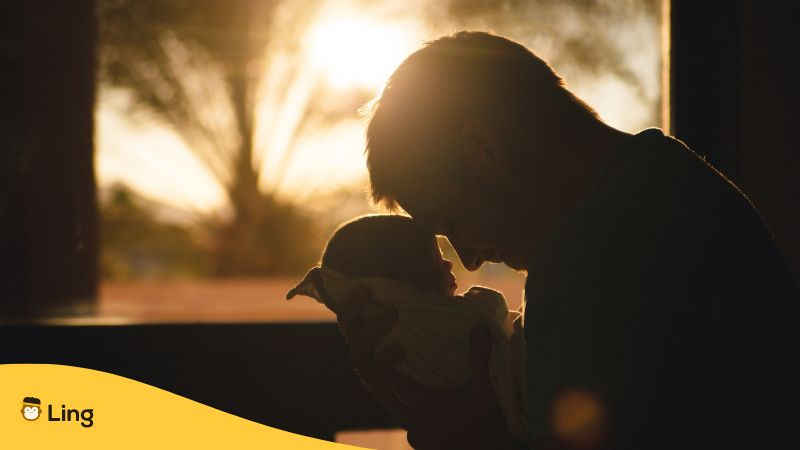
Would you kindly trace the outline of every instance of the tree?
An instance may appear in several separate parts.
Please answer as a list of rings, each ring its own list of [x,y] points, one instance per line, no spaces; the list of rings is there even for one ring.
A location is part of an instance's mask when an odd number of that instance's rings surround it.
[[[294,269],[311,261],[318,250],[309,246],[313,242],[313,223],[298,207],[279,201],[272,193],[261,190],[261,164],[266,152],[278,152],[284,161],[290,155],[292,142],[303,127],[315,85],[303,60],[302,37],[317,4],[307,1],[301,8],[268,0],[189,0],[177,1],[145,0],[98,0],[97,9],[100,21],[100,80],[110,85],[128,89],[133,95],[135,111],[147,112],[161,119],[181,136],[191,150],[226,191],[232,212],[231,218],[218,224],[216,265],[218,274],[258,274]],[[256,142],[257,118],[263,115],[286,136],[266,145]],[[266,95],[270,101],[259,101]]]

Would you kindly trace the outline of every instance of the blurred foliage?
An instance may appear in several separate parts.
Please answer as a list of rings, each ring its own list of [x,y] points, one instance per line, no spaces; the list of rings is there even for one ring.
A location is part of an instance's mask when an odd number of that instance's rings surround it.
[[[252,222],[235,221],[222,224],[216,231],[216,266],[218,275],[257,275],[281,273],[301,273],[317,262],[323,242],[319,233],[319,224],[311,216],[296,205],[276,201],[270,197],[265,197],[260,216],[252,218]]]
[[[658,42],[663,2],[669,0],[580,0],[574,1],[552,0],[448,0],[439,8],[428,8],[426,20],[431,24],[441,22],[443,16],[456,29],[479,29],[502,30],[502,34],[518,38],[543,57],[563,75],[569,71],[568,81],[595,79],[610,75],[631,87],[641,103],[650,107],[640,121],[641,128],[657,125],[660,120],[660,80],[657,74],[660,59]]]
[[[323,121],[342,116],[348,112],[313,102],[323,97],[312,94],[290,126],[290,138],[285,148],[262,148],[255,142],[258,108],[270,107],[273,122],[280,123],[280,115],[287,113],[288,94],[294,82],[304,73],[297,49],[318,2],[310,1],[303,4],[264,0],[97,0],[97,11],[100,27],[98,76],[102,84],[128,90],[133,96],[132,113],[145,113],[159,119],[175,131],[226,191],[231,213],[226,220],[207,218],[211,257],[206,252],[196,273],[222,275],[264,275],[302,270],[316,259],[319,248],[318,227],[311,215],[298,206],[283,201],[260,189],[264,154],[271,151],[284,155],[279,159],[281,167],[291,155],[292,145],[308,119]],[[102,212],[109,232],[104,235],[103,245],[108,247],[108,267],[131,265],[131,255],[121,256],[125,245],[145,245],[146,233],[155,233],[146,246],[162,249],[174,237],[176,258],[181,258],[189,241],[178,237],[180,229],[150,221],[143,210],[121,209],[119,198]],[[266,105],[259,96],[268,81],[279,95]],[[128,240],[126,234],[135,234],[136,239]],[[143,222],[137,232],[136,220]]]
[[[181,225],[158,220],[155,207],[120,183],[109,188],[102,197],[100,203],[101,267],[101,274],[104,279],[120,281],[132,278],[156,278],[204,276],[210,274],[212,269],[212,256],[207,245],[203,244],[202,231],[191,225]]]
[[[243,226],[241,222],[217,221],[209,217],[190,220],[170,208],[144,198],[125,185],[115,184],[102,192],[100,203],[101,231],[101,271],[103,279],[117,281],[139,278],[188,278],[214,276],[253,276],[278,273],[301,273],[317,261],[323,238],[317,231],[318,227],[293,205],[272,201],[264,205],[264,215],[256,224]]]

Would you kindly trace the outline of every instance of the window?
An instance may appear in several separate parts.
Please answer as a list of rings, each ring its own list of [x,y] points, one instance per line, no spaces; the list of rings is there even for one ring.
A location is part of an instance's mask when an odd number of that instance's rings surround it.
[[[325,308],[304,299],[286,303],[282,297],[318,258],[328,235],[341,221],[372,211],[365,195],[367,177],[363,157],[364,124],[356,111],[375,94],[400,61],[426,41],[458,29],[488,29],[526,44],[556,68],[573,90],[611,124],[629,132],[662,124],[661,1],[653,0],[626,2],[563,2],[548,0],[529,2],[454,1],[379,2],[339,1],[297,2],[97,0],[100,26],[96,136],[102,248],[99,315],[149,321],[269,321],[332,320]],[[512,303],[519,304],[524,277],[502,267],[488,267],[470,274],[456,264],[459,285],[484,284],[504,290]]]

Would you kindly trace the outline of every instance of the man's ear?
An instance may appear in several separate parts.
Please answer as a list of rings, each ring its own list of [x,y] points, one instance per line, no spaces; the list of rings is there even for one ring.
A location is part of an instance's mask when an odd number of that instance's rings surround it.
[[[494,126],[484,120],[478,119],[469,119],[463,125],[461,131],[461,139],[464,156],[472,167],[484,170],[490,169],[504,171],[508,171],[507,149]]]

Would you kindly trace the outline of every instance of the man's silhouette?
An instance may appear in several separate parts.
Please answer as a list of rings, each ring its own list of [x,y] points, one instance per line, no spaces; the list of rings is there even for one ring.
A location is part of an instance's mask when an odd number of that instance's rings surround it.
[[[399,207],[450,241],[467,269],[475,270],[485,262],[502,262],[513,268],[527,271],[525,324],[528,353],[528,398],[532,448],[676,449],[681,448],[773,448],[786,443],[796,415],[794,395],[798,300],[792,280],[765,224],[743,193],[684,145],[654,128],[632,135],[613,129],[564,87],[562,80],[546,63],[518,43],[486,33],[462,32],[433,41],[406,59],[391,77],[373,110],[368,130],[367,158],[373,199],[391,209]],[[394,323],[392,311],[366,324],[357,320],[357,310],[340,312],[355,366],[377,399],[409,430],[409,442],[420,448],[491,448],[510,444],[497,420],[496,406],[485,399],[485,365],[476,364],[475,386],[462,393],[429,392],[389,370],[398,358],[372,354],[373,343]],[[486,343],[476,338],[474,357],[479,364],[487,356]],[[418,402],[398,403],[395,394],[399,391]]]

